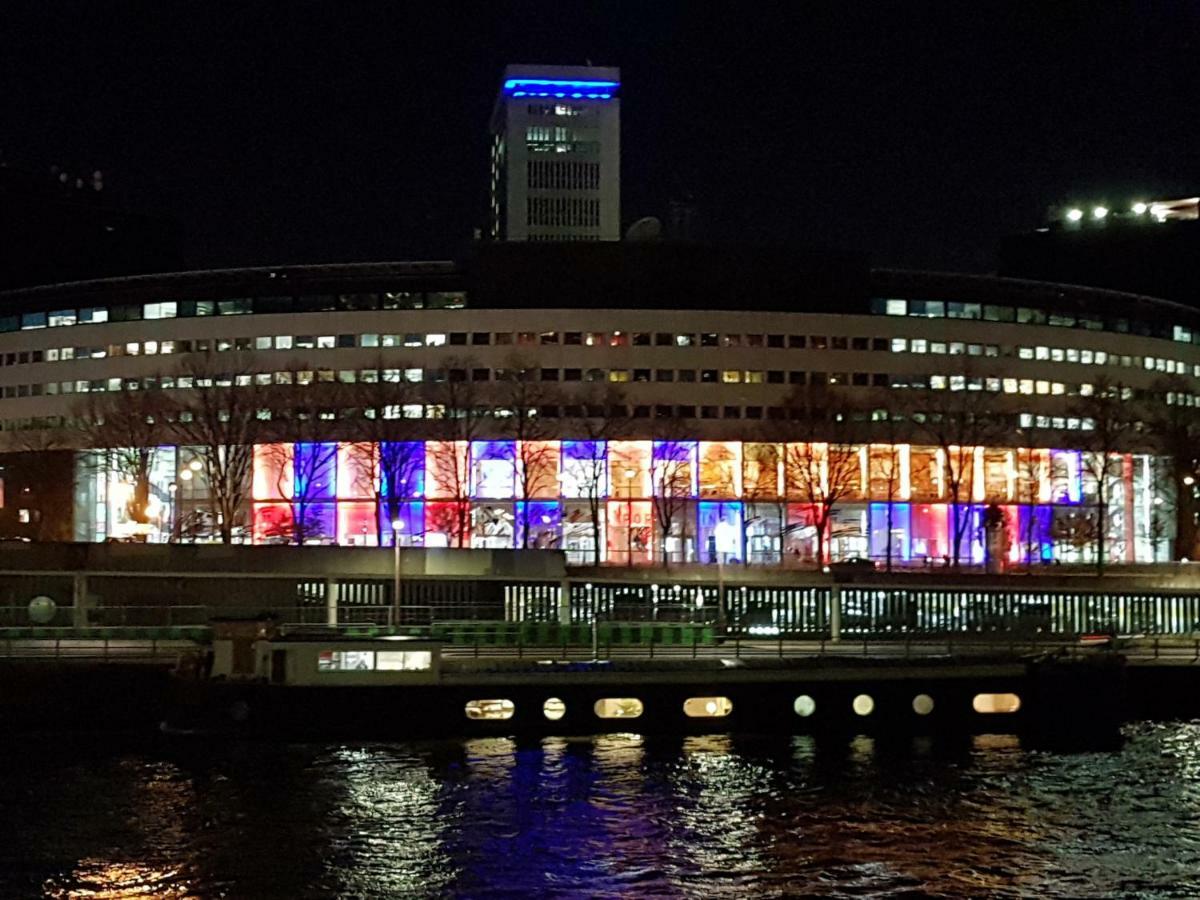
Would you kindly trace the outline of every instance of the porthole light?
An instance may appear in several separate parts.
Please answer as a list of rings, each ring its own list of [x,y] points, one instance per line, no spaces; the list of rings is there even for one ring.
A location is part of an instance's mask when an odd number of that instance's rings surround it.
[[[798,716],[805,717],[811,716],[815,711],[816,705],[814,699],[808,695],[800,695],[795,700],[793,706],[795,712]]]
[[[875,703],[872,697],[866,694],[860,694],[855,697],[852,704],[853,709],[856,714],[860,716],[868,716],[874,711]]]

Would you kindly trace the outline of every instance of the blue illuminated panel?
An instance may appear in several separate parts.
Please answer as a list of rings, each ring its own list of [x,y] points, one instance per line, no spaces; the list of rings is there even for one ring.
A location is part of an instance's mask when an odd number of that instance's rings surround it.
[[[612,98],[620,87],[619,82],[588,80],[528,79],[508,79],[504,82],[503,90],[506,95],[517,97],[551,97],[563,99],[580,99],[607,100]]]

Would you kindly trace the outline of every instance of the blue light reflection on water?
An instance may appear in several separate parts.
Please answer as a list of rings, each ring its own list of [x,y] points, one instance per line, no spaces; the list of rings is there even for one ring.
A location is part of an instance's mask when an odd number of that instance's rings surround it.
[[[0,896],[371,896],[793,896],[885,896],[904,891],[943,896],[1195,896],[1200,893],[1200,725],[1140,725],[1119,753],[1054,754],[1029,750],[1011,737],[938,740],[603,736],[519,741],[505,737],[406,744],[324,745],[108,743],[38,738],[8,745],[0,780],[9,834],[0,845]]]

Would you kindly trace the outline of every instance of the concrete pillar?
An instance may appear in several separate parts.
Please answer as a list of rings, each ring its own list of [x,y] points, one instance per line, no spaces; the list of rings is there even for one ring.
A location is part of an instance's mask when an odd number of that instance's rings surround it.
[[[77,628],[83,628],[88,626],[88,609],[90,605],[87,574],[83,572],[76,572],[73,577],[72,593],[73,615],[73,626]]]
[[[829,612],[830,634],[832,642],[839,642],[841,637],[841,596],[840,585],[835,582],[831,584],[830,591]]]
[[[338,607],[339,597],[338,584],[336,578],[327,578],[325,584],[326,620],[327,624],[332,625],[338,625]]]
[[[569,579],[561,579],[560,584],[559,603],[558,607],[559,613],[559,625],[571,625],[570,592],[570,583]]]

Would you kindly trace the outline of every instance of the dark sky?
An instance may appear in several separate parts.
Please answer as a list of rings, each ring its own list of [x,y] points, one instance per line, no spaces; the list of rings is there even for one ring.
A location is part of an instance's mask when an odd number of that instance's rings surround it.
[[[998,235],[1038,225],[1051,203],[1188,195],[1200,192],[1200,4],[1192,2],[896,3],[527,3],[279,2],[203,3],[6,0],[0,7],[0,152],[12,165],[103,169],[114,196],[138,208],[177,217],[186,229],[190,262],[204,266],[438,257],[454,254],[484,217],[487,168],[487,119],[505,62],[604,63],[623,68],[623,219],[665,212],[667,199],[690,194],[698,202],[712,236],[822,243],[866,252],[876,264],[987,271]]]

